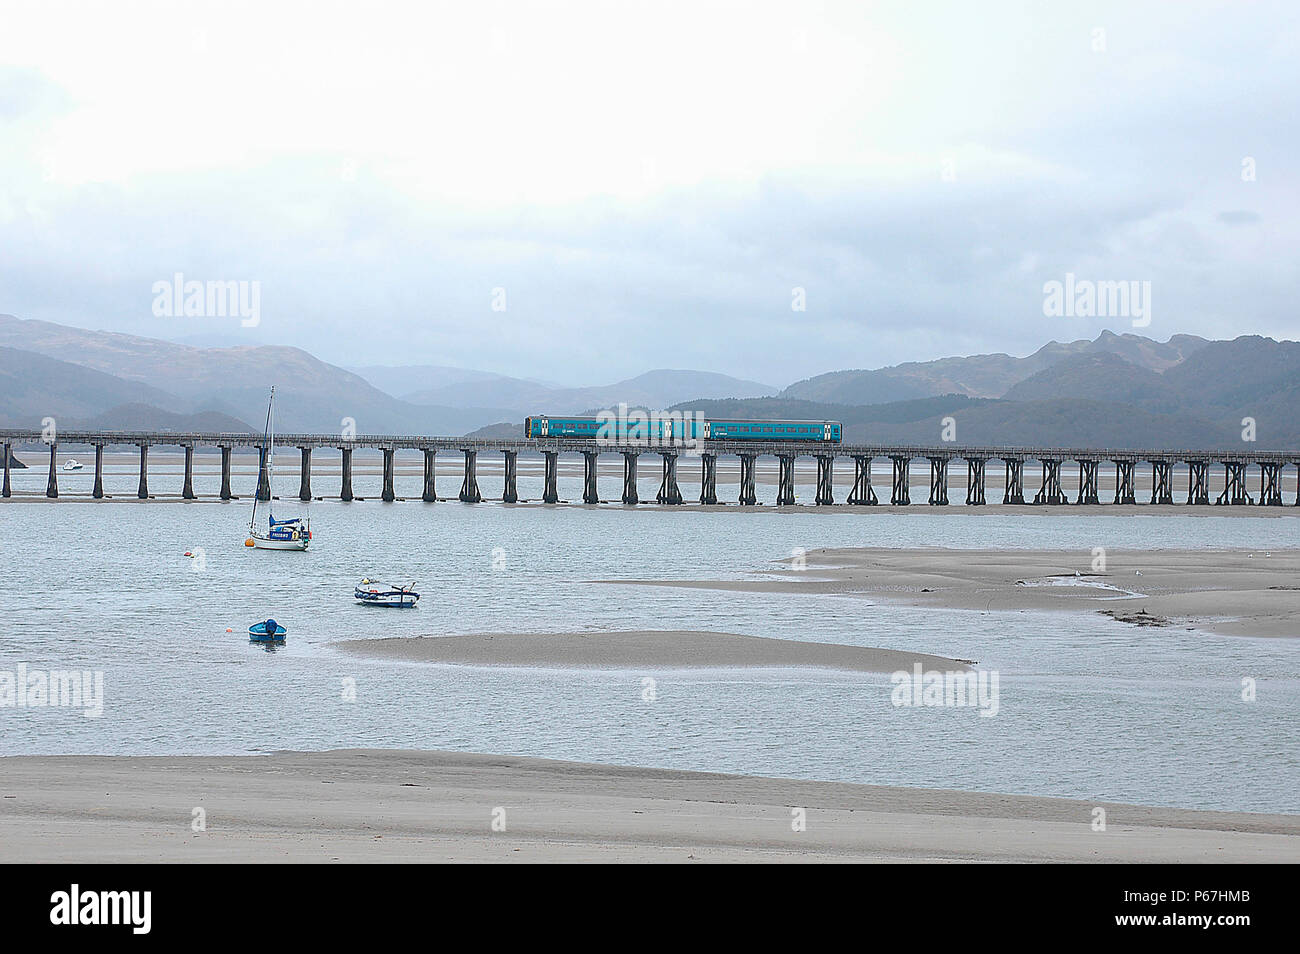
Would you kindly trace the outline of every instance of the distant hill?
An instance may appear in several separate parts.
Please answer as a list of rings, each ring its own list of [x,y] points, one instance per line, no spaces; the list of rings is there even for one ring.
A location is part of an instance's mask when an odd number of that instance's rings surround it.
[[[1116,354],[1139,367],[1160,372],[1181,362],[1209,343],[1204,339],[1187,335],[1175,335],[1166,344],[1132,334],[1117,335],[1105,330],[1093,341],[1082,340],[1066,343],[1050,342],[1024,359],[1001,354],[946,358],[928,362],[908,363],[880,369],[829,372],[788,386],[781,394],[786,397],[846,404],[871,404],[952,393],[991,398],[1006,396],[1012,386],[1068,358],[1097,353]]]
[[[477,439],[498,440],[515,440],[522,439],[523,435],[522,423],[499,422],[480,428],[463,436]]]
[[[66,429],[133,431],[140,430],[170,432],[241,433],[261,433],[262,428],[222,413],[209,411],[190,414],[182,414],[165,411],[151,405],[137,404],[123,404],[90,418],[82,420],[69,420],[62,425]]]
[[[1214,342],[1182,334],[1162,343],[1138,335],[1103,333],[1093,341],[1051,342],[1023,359],[1003,354],[948,358],[878,369],[830,372],[784,389],[699,370],[656,370],[612,385],[566,388],[486,372],[431,366],[359,367],[366,377],[321,361],[301,349],[277,346],[210,348],[0,316],[0,426],[37,427],[43,417],[54,416],[60,425],[115,429],[241,431],[261,429],[269,386],[277,384],[277,430],[337,434],[345,417],[355,420],[358,432],[517,437],[527,413],[590,414],[616,406],[699,410],[713,418],[833,419],[842,421],[849,442],[934,444],[948,415],[957,421],[957,443],[1214,449],[1242,447],[1242,418],[1255,419],[1258,449],[1300,448],[1300,343],[1253,336]],[[434,383],[403,398],[389,392]]]
[[[869,443],[934,445],[941,441],[944,418],[951,416],[956,422],[956,443],[1006,447],[1020,445],[1166,449],[1240,447],[1239,435],[1233,428],[1181,414],[1162,414],[1111,402],[1073,398],[1023,401],[975,399],[962,395],[945,396],[857,407],[775,399],[717,402],[686,402],[675,409],[698,411],[715,418],[837,420],[843,424],[843,440],[848,443]]]
[[[1259,404],[1268,402],[1279,393],[1293,390],[1300,385],[1300,343],[1255,336],[1243,336],[1233,340],[1211,342],[1179,365],[1168,370],[1163,377],[1190,401],[1207,408],[1221,408],[1248,413]]]
[[[974,399],[963,395],[950,394],[941,396],[855,407],[789,399],[781,397],[739,400],[691,401],[674,406],[673,410],[700,411],[709,419],[762,420],[837,420],[844,422],[906,423],[942,417],[956,410],[992,403],[986,399]]]
[[[1005,399],[1015,401],[1049,400],[1059,398],[1072,398],[1134,404],[1160,413],[1177,414],[1184,408],[1183,397],[1162,374],[1134,364],[1115,352],[1086,352],[1068,357],[1014,385],[1005,394]]]
[[[243,420],[261,421],[270,385],[277,385],[277,427],[283,431],[327,433],[341,431],[345,417],[354,420],[359,433],[459,434],[542,410],[554,413],[575,413],[591,407],[611,407],[622,401],[659,407],[692,397],[773,394],[777,388],[704,371],[656,371],[610,386],[567,389],[486,373],[433,367],[362,368],[371,377],[395,374],[390,389],[459,373],[464,379],[420,392],[413,401],[396,398],[359,375],[321,361],[302,349],[279,346],[203,348],[157,339],[76,328],[0,315],[0,346],[18,348],[101,374],[120,382],[89,404],[75,397],[83,389],[68,375],[49,376],[45,383],[60,391],[57,412],[81,418],[120,404],[146,404],[178,413],[213,411]],[[51,406],[49,391],[29,394],[21,410]],[[129,383],[149,389],[122,390]],[[15,396],[23,391],[14,383]]]
[[[95,407],[78,407],[62,412],[84,416],[121,403],[144,403],[182,413],[210,410],[243,420],[262,421],[271,384],[277,385],[277,426],[284,431],[329,433],[341,431],[343,418],[353,418],[360,433],[455,434],[502,418],[502,411],[490,409],[466,413],[463,409],[418,406],[390,397],[356,375],[322,361],[300,349],[282,346],[201,348],[150,338],[76,328],[0,315],[0,344],[33,352],[152,389],[103,398]],[[74,401],[79,387],[60,376],[46,382]]]
[[[177,401],[174,396],[143,383],[124,380],[113,375],[32,352],[8,347],[0,347],[0,427],[40,427],[43,418],[52,416],[60,427],[66,419],[91,417],[110,407],[131,403],[171,406]]]

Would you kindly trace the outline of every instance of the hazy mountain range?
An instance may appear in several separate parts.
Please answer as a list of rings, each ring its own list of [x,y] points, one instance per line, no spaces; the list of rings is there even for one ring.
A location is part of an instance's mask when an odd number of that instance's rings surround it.
[[[524,415],[585,413],[627,402],[630,406],[700,410],[714,417],[834,419],[844,421],[846,441],[936,443],[945,416],[956,419],[959,443],[1143,447],[1241,447],[1242,417],[1254,418],[1259,448],[1300,446],[1300,343],[1250,336],[1219,342],[1179,334],[1164,343],[1136,335],[1105,332],[1093,341],[1051,342],[1024,358],[1001,354],[946,358],[885,368],[829,372],[782,388],[705,371],[657,370],[608,386],[566,387],[478,370],[434,366],[336,367],[292,346],[207,347],[0,316],[0,426],[39,427],[42,417],[53,416],[61,427],[222,431],[261,430],[268,386],[277,384],[277,430],[337,433],[346,417],[355,420],[358,433],[518,435]]]
[[[993,398],[1004,397],[1012,386],[1063,361],[1083,355],[1102,353],[1116,355],[1137,367],[1159,372],[1175,365],[1208,343],[1204,338],[1178,334],[1165,343],[1130,334],[1118,335],[1105,331],[1094,341],[1080,340],[1067,343],[1050,342],[1024,359],[1001,354],[954,357],[871,370],[835,371],[794,383],[781,393],[786,397],[839,404],[864,405],[946,394]]]
[[[353,419],[358,433],[458,435],[494,422],[519,422],[529,413],[575,413],[620,402],[660,407],[699,397],[769,395],[779,389],[708,372],[670,370],[649,372],[630,381],[599,387],[567,388],[480,371],[423,366],[346,369],[325,363],[300,348],[281,346],[201,347],[172,341],[76,328],[0,315],[0,426],[39,426],[42,417],[54,416],[62,427],[247,430],[262,430],[269,387],[277,384],[277,430],[338,433],[345,418]],[[224,426],[200,427],[204,420]]]
[[[1172,449],[1207,448],[1295,449],[1300,446],[1300,343],[1247,336],[1224,342],[1178,337],[1166,344],[1105,333],[1095,341],[1050,346],[1015,364],[980,356],[911,366],[905,377],[915,390],[936,389],[963,381],[970,392],[978,379],[988,391],[995,367],[1002,365],[1004,383],[1037,364],[1046,351],[1055,360],[1009,386],[999,397],[975,397],[968,393],[950,393],[879,403],[843,403],[797,399],[811,382],[794,384],[776,398],[741,401],[691,401],[679,406],[714,417],[839,419],[845,424],[845,441],[921,443],[932,444],[940,440],[944,417],[955,419],[958,442],[976,444]],[[864,372],[842,372],[818,377],[816,392],[844,397],[888,379],[890,368],[864,379]],[[1243,420],[1254,419],[1255,444],[1243,443]],[[1172,365],[1168,358],[1176,353],[1182,356]]]

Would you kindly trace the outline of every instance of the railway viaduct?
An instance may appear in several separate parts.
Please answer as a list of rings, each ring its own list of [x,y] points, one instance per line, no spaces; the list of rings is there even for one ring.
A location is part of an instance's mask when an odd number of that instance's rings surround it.
[[[965,504],[979,506],[996,499],[996,489],[986,487],[985,468],[991,459],[1005,463],[1002,504],[1172,504],[1198,504],[1283,506],[1282,473],[1289,466],[1300,468],[1300,452],[1193,451],[1020,447],[868,445],[710,440],[692,447],[641,443],[612,443],[565,439],[507,440],[373,435],[344,439],[332,434],[278,434],[277,444],[298,448],[301,457],[300,500],[312,500],[311,459],[314,448],[338,448],[343,456],[339,500],[352,501],[352,454],[357,448],[379,449],[383,460],[383,501],[394,501],[395,456],[400,450],[424,454],[423,501],[435,501],[435,460],[438,452],[464,455],[464,472],[458,499],[473,504],[481,500],[476,471],[479,454],[504,455],[504,502],[517,502],[517,460],[520,453],[540,454],[544,460],[544,503],[557,503],[558,457],[564,453],[584,458],[584,503],[598,503],[597,462],[601,454],[623,456],[623,504],[638,504],[637,475],[639,458],[647,453],[660,457],[661,481],[655,502],[672,505],[684,503],[677,477],[680,458],[699,459],[702,504],[718,504],[717,457],[739,458],[738,504],[756,506],[755,461],[762,456],[779,460],[776,505],[795,504],[794,464],[797,457],[812,457],[817,461],[816,505],[834,505],[833,475],[837,461],[853,462],[854,482],[846,503],[865,507],[882,502],[871,482],[871,461],[886,458],[893,464],[887,502],[897,506],[911,504],[909,478],[912,460],[928,460],[930,477],[929,505],[948,505],[948,472],[954,462],[964,463],[968,474]],[[185,455],[183,498],[193,500],[193,458],[195,447],[216,447],[221,453],[221,499],[231,499],[231,458],[234,447],[257,448],[261,460],[257,492],[259,499],[270,499],[264,438],[258,434],[82,431],[59,432],[58,441],[46,441],[39,430],[0,429],[0,456],[4,461],[2,497],[11,497],[9,450],[16,444],[47,443],[51,464],[45,496],[58,498],[57,444],[94,447],[95,460],[94,498],[103,498],[103,457],[105,446],[137,446],[140,455],[138,498],[149,498],[148,452],[151,446],[181,446]],[[1103,465],[1115,468],[1114,501],[1099,499],[1099,475]],[[1030,460],[1041,464],[1040,485],[1027,500],[1023,466]],[[1151,499],[1138,501],[1135,481],[1139,466],[1151,468]],[[1185,488],[1175,492],[1174,468],[1186,465]],[[1223,471],[1215,492],[1211,487],[1211,467]],[[1300,507],[1300,481],[1292,504]],[[1247,483],[1255,484],[1257,497],[1251,494]]]

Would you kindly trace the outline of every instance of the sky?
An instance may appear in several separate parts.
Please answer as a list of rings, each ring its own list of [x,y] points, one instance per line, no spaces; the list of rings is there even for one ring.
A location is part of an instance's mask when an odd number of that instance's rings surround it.
[[[1048,341],[1095,337],[1104,328],[1167,340],[1171,335],[1300,337],[1300,123],[1300,4],[1288,3],[624,3],[73,3],[0,1],[0,314],[200,343],[297,345],[334,364],[441,364],[577,385],[603,384],[656,368],[706,369],[779,386],[822,372],[981,352],[1029,353]],[[256,322],[220,314],[158,315],[157,282],[256,282]],[[1046,284],[1133,282],[1148,307],[1104,315],[1046,314]]]

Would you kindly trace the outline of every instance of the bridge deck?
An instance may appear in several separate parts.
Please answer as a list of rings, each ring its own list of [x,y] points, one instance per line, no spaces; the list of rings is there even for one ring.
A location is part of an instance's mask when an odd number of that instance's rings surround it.
[[[277,434],[276,444],[284,447],[499,452],[536,452],[581,453],[596,450],[604,454],[634,453],[736,456],[815,456],[891,458],[895,457],[978,460],[1058,461],[1079,460],[1184,462],[1189,461],[1229,461],[1247,463],[1300,464],[1300,450],[1288,451],[1129,449],[1025,446],[927,445],[843,444],[768,441],[707,441],[691,446],[562,439],[485,439],[408,435],[358,435],[350,439],[328,434]],[[57,432],[58,444],[214,447],[260,447],[264,441],[262,434],[135,431],[68,431]],[[0,443],[48,443],[40,430],[0,429]]]

